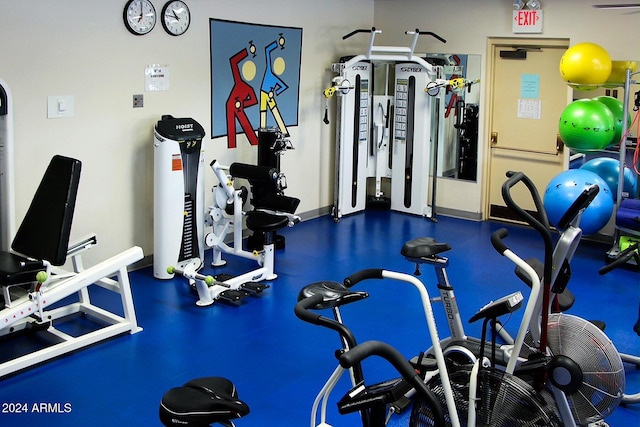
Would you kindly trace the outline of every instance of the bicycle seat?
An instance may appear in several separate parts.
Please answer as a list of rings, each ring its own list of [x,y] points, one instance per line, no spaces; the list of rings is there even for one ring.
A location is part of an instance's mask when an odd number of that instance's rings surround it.
[[[422,238],[417,238],[407,241],[403,246],[401,250],[401,254],[406,257],[411,259],[426,258],[431,258],[440,253],[447,251],[451,249],[450,244],[438,242],[433,238],[429,237],[420,237]]]
[[[319,294],[323,296],[323,301],[312,308],[318,310],[329,308],[333,308],[367,298],[370,295],[364,291],[353,291],[338,282],[332,281],[320,281],[308,285],[301,289],[298,295],[298,301]]]
[[[204,377],[192,380],[180,387],[173,388],[166,392],[162,398],[159,410],[160,419],[164,426],[207,426],[214,423],[219,423],[230,426],[230,420],[242,417],[249,413],[249,408],[247,404],[238,399],[237,391],[233,383],[226,378],[218,377]]]

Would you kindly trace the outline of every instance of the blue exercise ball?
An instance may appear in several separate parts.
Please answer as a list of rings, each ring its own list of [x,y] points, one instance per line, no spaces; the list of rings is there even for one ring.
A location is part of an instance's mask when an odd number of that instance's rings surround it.
[[[600,157],[588,161],[581,166],[580,169],[588,170],[595,173],[603,179],[608,185],[616,202],[617,196],[620,168],[620,161],[615,159],[606,157]],[[635,197],[637,190],[637,178],[634,172],[626,166],[624,169],[624,175],[623,192],[628,193],[629,197]]]
[[[614,203],[611,191],[607,183],[595,173],[587,170],[579,169],[571,169],[555,176],[546,187],[543,200],[545,210],[551,224],[556,226],[565,213],[586,187],[596,183],[600,189],[599,193],[583,213],[580,223],[580,227],[585,235],[595,234],[607,224],[613,213]]]

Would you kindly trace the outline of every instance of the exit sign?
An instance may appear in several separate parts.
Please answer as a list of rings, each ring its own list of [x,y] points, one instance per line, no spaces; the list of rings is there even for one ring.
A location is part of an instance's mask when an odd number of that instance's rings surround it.
[[[543,15],[543,10],[528,10],[524,9],[522,10],[513,10],[512,32],[516,33],[542,33]]]

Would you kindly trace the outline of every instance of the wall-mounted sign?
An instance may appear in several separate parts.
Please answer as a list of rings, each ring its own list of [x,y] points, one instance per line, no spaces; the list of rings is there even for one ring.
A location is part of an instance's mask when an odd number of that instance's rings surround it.
[[[512,29],[513,33],[542,33],[543,19],[543,11],[539,9],[537,10],[522,9],[520,10],[514,10],[513,13]]]

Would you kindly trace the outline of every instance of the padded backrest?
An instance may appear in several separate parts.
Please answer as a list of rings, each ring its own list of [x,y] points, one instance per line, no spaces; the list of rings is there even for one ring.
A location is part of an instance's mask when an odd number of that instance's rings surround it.
[[[46,260],[55,266],[65,264],[80,175],[81,161],[74,159],[57,155],[52,158],[48,166],[26,214],[12,242],[12,249],[25,256],[40,260]]]

